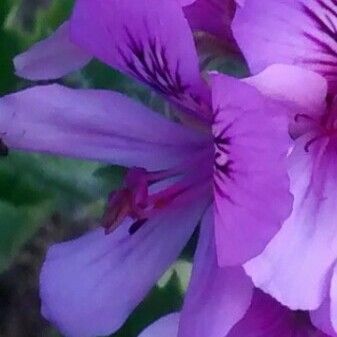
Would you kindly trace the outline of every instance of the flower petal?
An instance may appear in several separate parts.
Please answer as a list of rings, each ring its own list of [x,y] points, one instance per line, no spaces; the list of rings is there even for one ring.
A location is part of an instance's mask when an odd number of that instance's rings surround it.
[[[255,290],[251,305],[246,315],[232,330],[227,337],[279,337],[306,336],[306,334],[299,334],[295,333],[296,329],[296,324],[293,319],[292,312],[287,308],[283,306],[271,297],[258,290]]]
[[[247,0],[242,8],[238,10],[233,23],[234,35],[246,58],[251,70],[254,74],[261,71],[269,65],[276,63],[285,63],[301,65],[318,72],[327,78],[333,88],[337,83],[337,46],[336,42],[337,8],[335,1],[325,0],[308,0],[304,1],[298,0]]]
[[[263,94],[282,101],[289,101],[307,110],[314,111],[322,111],[326,104],[327,86],[326,80],[320,75],[314,72],[297,66],[281,64],[275,64],[270,66],[269,66],[262,72],[254,76],[244,79],[245,82],[253,86],[263,93]]]
[[[232,267],[222,268],[218,266],[214,236],[214,221],[213,206],[211,206],[203,218],[198,246],[194,262],[192,277],[185,300],[181,316],[178,337],[225,337],[232,327],[243,317],[250,305],[253,288],[251,281],[244,272],[243,267]]]
[[[282,105],[262,95],[254,88],[238,80],[221,75],[212,76],[213,104],[215,115],[213,130],[216,151],[215,158],[214,182],[215,202],[215,229],[219,263],[223,265],[234,265],[244,262],[260,253],[280,228],[284,220],[288,217],[291,210],[292,198],[289,192],[289,181],[286,168],[286,157],[290,143],[287,127],[287,112]],[[244,105],[242,100],[244,96]]]
[[[179,322],[179,313],[174,313],[163,317],[158,320],[151,325],[142,332],[139,336],[140,337],[177,337],[178,328]]]
[[[36,87],[0,98],[0,132],[5,143],[11,148],[44,152],[87,159],[91,159],[104,161],[125,166],[139,166],[148,169],[163,169],[178,163],[192,153],[199,150],[201,145],[205,140],[203,135],[170,121],[155,113],[138,103],[118,93],[100,90],[76,90],[57,85],[49,85]]]
[[[297,66],[291,65],[275,64],[267,68],[262,72],[257,75],[244,79],[245,82],[253,86],[265,95],[281,101],[283,105],[288,105],[288,109],[289,129],[291,136],[295,139],[309,131],[312,127],[312,123],[310,123],[310,119],[319,119],[326,108],[327,103],[326,99],[328,91],[327,82],[322,76],[314,72]],[[307,121],[303,123],[303,119],[298,120],[297,116],[305,116],[310,117]]]
[[[319,329],[331,337],[336,337],[337,335],[337,334],[332,325],[331,318],[331,313],[330,307],[331,309],[331,304],[329,298],[327,297],[322,304],[317,310],[311,312],[310,315],[312,323]]]
[[[62,333],[69,337],[89,337],[108,334],[118,330],[132,311],[142,300],[157,280],[177,257],[192,233],[206,207],[208,197],[198,198],[191,202],[180,197],[172,205],[159,212],[151,218],[135,233],[130,236],[129,229],[133,221],[127,221],[113,233],[105,236],[103,230],[97,230],[73,241],[55,245],[49,251],[41,272],[40,287],[40,293],[42,300],[42,311],[44,316],[58,327]]]
[[[186,106],[199,113],[204,109],[203,105],[208,104],[209,94],[206,86],[200,75],[197,55],[191,31],[185,18],[181,7],[177,1],[167,0],[149,0],[142,2],[131,0],[118,1],[114,0],[99,0],[94,2],[90,0],[78,0],[71,21],[71,29],[73,41],[106,63],[128,74],[149,85],[178,104]]]
[[[335,332],[337,332],[337,268],[335,264],[333,271],[333,274],[331,282],[330,297],[330,318],[332,322],[332,326]]]
[[[56,79],[64,76],[71,72],[79,69],[87,64],[91,59],[90,55],[71,42],[69,38],[69,23],[65,22],[57,29],[55,33],[46,39],[39,42],[34,45],[27,51],[15,57],[14,62],[16,73],[19,76],[31,80],[45,80]]]
[[[247,272],[253,279],[255,285],[292,309],[315,310],[321,305],[328,292],[332,269],[337,257],[335,221],[334,215],[337,205],[336,189],[335,150],[334,145],[324,150],[331,152],[322,155],[323,144],[319,141],[312,143],[308,153],[304,149],[311,136],[307,135],[298,139],[289,160],[289,171],[291,183],[291,191],[294,196],[294,204],[292,213],[279,232],[261,255],[246,264],[245,268]]]

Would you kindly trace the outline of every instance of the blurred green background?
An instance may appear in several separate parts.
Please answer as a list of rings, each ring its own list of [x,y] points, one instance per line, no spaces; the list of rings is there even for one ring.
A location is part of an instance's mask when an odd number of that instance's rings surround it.
[[[11,151],[8,157],[0,157],[0,337],[52,337],[60,336],[41,316],[39,311],[38,280],[39,270],[47,247],[52,243],[75,237],[96,225],[102,213],[107,194],[119,185],[123,171],[119,168],[105,167],[98,163],[77,161],[42,155],[22,153]],[[33,43],[50,34],[69,14],[72,7],[72,0],[0,0],[0,96],[36,84],[21,79],[15,76],[12,61],[13,57],[26,49]],[[193,239],[181,259],[164,277],[130,318],[123,328],[113,336],[134,337],[147,325],[164,314],[179,310],[191,267],[189,261],[194,245]],[[69,86],[78,87],[106,88],[126,92],[150,105],[158,107],[158,98],[118,73],[94,60],[86,68],[61,81]]]

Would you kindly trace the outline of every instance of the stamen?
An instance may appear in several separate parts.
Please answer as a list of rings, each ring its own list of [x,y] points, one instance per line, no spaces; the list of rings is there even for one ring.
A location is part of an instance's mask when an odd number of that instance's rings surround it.
[[[311,145],[312,145],[319,140],[325,137],[325,135],[317,135],[319,136],[314,137],[306,143],[304,148],[307,153],[309,152]]]
[[[194,186],[200,184],[200,180],[193,175],[184,176],[185,172],[189,172],[191,168],[186,163],[171,170],[155,172],[148,172],[144,169],[138,168],[133,168],[129,170],[124,180],[124,187],[120,190],[111,194],[109,198],[107,207],[102,220],[102,224],[107,234],[112,232],[128,217],[135,221],[128,230],[130,234],[136,233],[156,211],[165,207],[174,201],[178,197]],[[179,181],[174,183],[158,192],[149,193],[149,186],[162,180],[180,176]],[[187,163],[192,166],[197,163],[193,160]],[[203,165],[197,165],[203,173]]]
[[[317,122],[314,118],[306,114],[302,113],[299,113],[295,115],[294,118],[295,122],[299,122],[301,118],[302,119],[307,120],[314,122]]]

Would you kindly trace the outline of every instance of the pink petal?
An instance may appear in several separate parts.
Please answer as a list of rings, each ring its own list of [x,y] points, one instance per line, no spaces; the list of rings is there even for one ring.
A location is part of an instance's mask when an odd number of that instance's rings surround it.
[[[251,70],[254,74],[275,63],[297,64],[319,72],[327,78],[332,86],[336,86],[337,76],[336,62],[337,48],[335,36],[335,28],[337,24],[337,14],[335,2],[324,0],[320,1],[312,0],[303,1],[299,0],[247,0],[242,8],[238,10],[233,23],[234,35],[246,58]]]
[[[165,316],[158,320],[143,331],[139,336],[140,337],[177,337],[179,321],[179,315],[178,313],[175,313]]]
[[[246,275],[241,267],[234,267],[220,268],[217,263],[216,250],[214,236],[214,222],[213,207],[210,207],[205,215],[203,219],[199,242],[194,262],[192,277],[185,300],[181,316],[178,337],[221,337],[226,336],[229,331],[244,315],[250,305],[253,287],[251,281]]]
[[[181,7],[177,1],[167,0],[150,0],[141,2],[132,0],[119,1],[115,0],[78,0],[71,21],[72,40],[95,56],[113,67],[121,70],[149,85],[175,102],[187,106],[200,113],[202,105],[208,103],[208,92],[204,82],[200,77],[198,59],[191,31],[185,18]]]
[[[297,66],[291,65],[275,64],[267,68],[262,72],[257,75],[244,79],[245,82],[255,87],[265,95],[281,101],[283,105],[288,105],[289,130],[292,137],[296,138],[305,133],[311,128],[310,123],[298,123],[296,116],[300,115],[318,119],[326,108],[327,103],[326,99],[328,91],[326,80],[321,75],[306,69]]]
[[[91,57],[84,51],[72,43],[69,38],[69,23],[65,22],[57,29],[55,33],[46,39],[39,42],[34,45],[27,51],[15,57],[14,62],[16,73],[19,76],[31,80],[42,80],[57,79],[83,67],[90,61]]]
[[[118,93],[100,90],[76,90],[56,85],[48,85],[29,89],[0,98],[0,130],[3,140],[10,148],[51,153],[80,158],[98,160],[125,166],[138,166],[150,169],[157,169],[166,168],[181,162],[187,156],[200,150],[205,141],[205,136],[168,120],[138,103]]]
[[[316,111],[322,111],[326,104],[327,86],[326,80],[320,75],[314,72],[297,66],[281,64],[275,64],[270,66],[269,66],[262,72],[254,76],[244,79],[245,82],[257,88],[260,92],[273,98],[294,103],[299,107],[313,112]]]
[[[305,145],[312,138],[310,134],[299,138],[289,160],[289,171],[291,182],[291,191],[294,196],[294,204],[292,213],[279,232],[261,255],[246,265],[246,270],[253,279],[255,285],[270,294],[282,303],[293,309],[314,310],[318,308],[328,294],[332,268],[337,258],[336,235],[336,222],[334,216],[337,204],[336,193],[336,172],[334,159],[335,151],[334,145],[326,149],[327,153],[323,156],[321,152],[324,145],[319,141],[312,144],[308,153],[304,149]]]
[[[157,280],[177,257],[192,233],[200,218],[208,202],[208,197],[201,198],[188,202],[181,197],[170,208],[166,208],[155,215],[131,236],[128,231],[132,221],[127,221],[113,233],[105,236],[103,230],[96,230],[76,240],[55,245],[49,251],[42,269],[40,284],[43,315],[58,327],[62,333],[69,337],[88,337],[106,335],[119,329],[132,311],[142,300]]]
[[[212,79],[213,99],[213,105],[216,112],[213,133],[215,138],[216,152],[214,182],[215,200],[215,229],[219,263],[223,265],[233,265],[242,263],[262,252],[266,245],[279,230],[284,220],[288,217],[291,210],[292,198],[289,192],[289,181],[286,169],[286,156],[290,143],[287,128],[286,111],[282,105],[263,96],[254,88],[237,80],[221,75],[214,75]]]

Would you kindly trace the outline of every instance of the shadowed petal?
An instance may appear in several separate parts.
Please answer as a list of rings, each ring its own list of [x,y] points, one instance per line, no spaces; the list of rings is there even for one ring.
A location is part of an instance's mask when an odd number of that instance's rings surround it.
[[[293,312],[286,307],[281,305],[274,299],[258,290],[255,290],[251,306],[244,318],[234,327],[227,337],[310,337],[329,337],[317,329],[312,324],[308,313],[304,312]]]
[[[214,221],[213,206],[211,206],[203,217],[199,241],[197,251],[194,260],[193,271],[192,276],[182,311],[181,316],[178,337],[224,337],[236,323],[243,317],[250,305],[253,287],[251,281],[244,272],[243,267],[232,267],[222,268],[218,266],[214,236]]]
[[[99,160],[125,166],[139,166],[149,169],[155,169],[166,168],[179,162],[193,151],[197,151],[205,140],[203,135],[168,120],[138,103],[118,93],[100,90],[76,90],[57,85],[50,85],[32,88],[0,98],[0,132],[5,143],[11,148],[51,153],[86,159]]]
[[[204,105],[209,103],[208,90],[200,76],[197,55],[194,44],[192,33],[185,18],[181,7],[177,1],[167,0],[149,0],[142,2],[131,0],[118,1],[114,0],[99,0],[94,2],[90,0],[78,0],[71,21],[71,29],[73,41],[106,63],[127,73],[141,81],[149,85],[175,102],[189,108],[199,114],[205,109]]]
[[[269,65],[276,63],[284,63],[301,65],[318,72],[328,79],[332,88],[337,86],[337,47],[336,38],[337,16],[337,6],[335,1],[327,0],[247,0],[242,8],[238,9],[233,24],[234,35],[250,67],[251,71],[255,74],[261,71]]]
[[[337,268],[335,264],[333,271],[333,274],[331,282],[330,297],[330,317],[332,324],[333,329],[337,332]]]
[[[280,228],[284,220],[288,217],[291,210],[292,198],[289,192],[289,181],[286,168],[286,157],[290,143],[287,127],[287,112],[282,105],[263,96],[254,88],[240,81],[221,75],[214,75],[212,79],[213,99],[215,114],[213,129],[215,148],[214,182],[215,204],[215,231],[218,256],[220,265],[232,265],[239,264],[259,254]]]
[[[291,191],[294,196],[294,204],[292,213],[279,232],[261,255],[246,264],[245,268],[247,272],[253,279],[255,285],[270,294],[282,303],[293,309],[314,310],[320,306],[328,293],[332,269],[337,257],[336,233],[336,222],[334,216],[337,205],[336,188],[335,145],[327,146],[324,140],[312,144],[308,152],[304,150],[306,145],[311,138],[310,134],[297,139],[295,147],[289,159],[289,171],[291,183]]]
[[[328,296],[317,310],[311,312],[310,315],[312,323],[319,329],[328,335],[328,336],[335,337],[337,336],[337,334],[334,329],[332,325],[331,316],[331,304]]]
[[[231,31],[231,23],[234,16],[236,4],[233,0],[197,0],[188,6],[184,7],[184,12],[193,30],[206,32],[218,37],[224,42],[231,44],[235,44]]]
[[[69,33],[69,23],[65,21],[55,32],[55,33],[46,39],[39,42],[34,45],[27,51],[15,57],[14,62],[16,73],[19,76],[31,80],[43,80],[56,79],[64,76],[71,72],[79,69],[85,65],[90,61],[91,57],[84,51],[70,41]]]
[[[128,220],[110,235],[104,235],[104,230],[97,230],[77,240],[55,245],[49,251],[42,269],[40,284],[43,315],[52,322],[68,337],[90,337],[100,335],[106,335],[119,329],[132,311],[141,301],[157,280],[177,257],[192,233],[206,207],[208,197],[186,201],[183,196],[173,202],[172,207],[168,207],[157,213],[134,234],[130,235],[128,231],[132,222]]]

